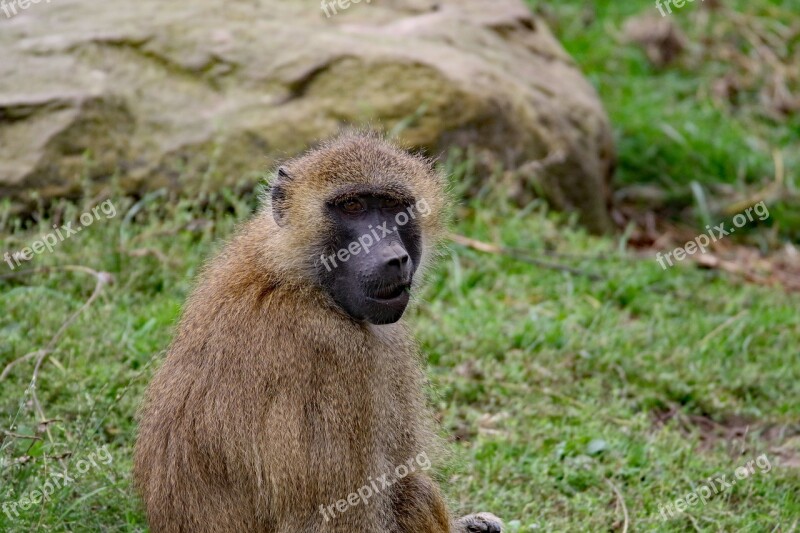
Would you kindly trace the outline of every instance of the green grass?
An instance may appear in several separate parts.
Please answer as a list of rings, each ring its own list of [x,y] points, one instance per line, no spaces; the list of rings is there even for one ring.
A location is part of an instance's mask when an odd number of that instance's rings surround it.
[[[553,250],[570,256],[550,259],[599,276],[599,280],[449,245],[410,318],[428,360],[432,406],[451,440],[453,459],[442,471],[446,490],[457,512],[491,510],[505,519],[511,531],[622,531],[626,508],[631,531],[793,531],[800,516],[800,298],[781,289],[746,285],[719,272],[682,265],[663,271],[652,256],[639,257],[614,238],[593,238],[535,202],[521,211],[504,203],[502,191],[490,191],[478,200],[464,201],[456,211],[454,231],[474,238],[532,250],[542,260]],[[170,340],[182,304],[202,263],[253,209],[254,197],[237,199],[227,192],[185,200],[157,192],[139,201],[113,196],[117,212],[35,258],[25,269],[51,266],[55,270],[12,277],[6,264],[0,262],[0,367],[47,345],[67,318],[87,301],[96,285],[92,275],[59,267],[80,265],[113,275],[114,281],[64,332],[40,370],[36,393],[46,417],[55,420],[42,428],[30,390],[34,360],[18,364],[0,384],[0,429],[39,440],[0,434],[0,502],[18,501],[67,465],[74,481],[12,520],[0,510],[0,531],[140,531],[146,524],[130,484],[134,415],[145,387]],[[713,61],[697,72],[651,69],[638,50],[611,41],[607,32],[628,15],[653,6],[599,2],[591,25],[579,21],[586,3],[570,2],[550,6],[556,32],[599,88],[617,130],[621,164],[617,185],[652,181],[680,198],[689,182],[759,188],[773,178],[771,150],[748,150],[754,140],[782,149],[787,166],[798,157],[787,142],[798,138],[797,118],[770,125],[752,109],[717,109],[703,99],[683,98],[713,77]],[[37,223],[23,224],[0,207],[0,251],[20,249],[99,203],[97,198],[77,204],[58,204]],[[763,453],[770,461],[771,471],[756,474],[665,523],[658,508],[686,495],[711,476],[727,475]],[[79,473],[77,464],[106,444],[114,460]],[[457,161],[449,168],[458,184],[470,179],[469,165]],[[691,148],[679,146],[663,132],[665,123],[687,138]],[[698,7],[697,1],[675,14],[676,21]]]
[[[772,203],[772,220],[786,236],[800,240],[799,187],[795,170],[800,164],[800,112],[777,119],[769,115],[760,95],[774,73],[734,24],[726,11],[707,11],[701,2],[688,3],[666,18],[686,34],[687,50],[673,63],[660,68],[651,64],[642,49],[624,41],[624,22],[634,15],[649,15],[661,19],[654,2],[624,2],[609,0],[590,2],[568,0],[562,3],[531,1],[553,26],[553,31],[596,88],[614,125],[619,155],[619,167],[615,179],[616,188],[637,184],[651,184],[663,188],[669,196],[665,212],[686,217],[684,208],[694,202],[690,184],[696,182],[709,189],[710,198],[724,204],[729,190],[742,195],[762,188],[775,179],[774,152],[778,153],[789,171],[784,183],[794,196]],[[784,66],[788,87],[800,95],[800,5],[796,0],[754,1],[722,1],[725,6],[748,15],[748,21],[761,34],[782,45],[770,48]],[[714,86],[728,75],[743,85],[734,99],[714,97]],[[754,71],[733,66],[744,60]],[[719,55],[721,51],[737,57],[737,61]],[[692,215],[686,222],[697,222]]]
[[[607,256],[602,260],[575,258],[569,264],[602,276],[600,281],[533,266],[507,257],[480,254],[451,244],[411,318],[430,364],[434,405],[447,433],[460,436],[452,445],[456,460],[446,468],[447,490],[460,510],[491,509],[516,525],[559,531],[618,528],[622,515],[608,480],[622,493],[633,524],[640,530],[685,530],[693,520],[701,530],[767,530],[780,523],[786,531],[800,513],[800,475],[780,462],[800,455],[800,386],[798,298],[774,289],[743,286],[716,273],[680,266],[664,272],[652,258],[632,259],[611,240],[597,240],[534,207],[524,215],[488,198],[493,209],[467,203],[458,208],[456,231],[478,238],[527,249]],[[43,441],[6,438],[1,453],[6,462],[29,456],[30,462],[3,467],[1,500],[15,500],[40,485],[57,463],[52,457],[72,452],[71,465],[107,443],[115,458],[110,465],[93,468],[43,506],[35,506],[14,523],[0,513],[0,529],[25,530],[28,523],[45,530],[134,530],[145,526],[129,483],[135,409],[161,350],[168,344],[179,310],[200,264],[251,207],[243,202],[212,210],[155,196],[133,208],[131,200],[117,200],[117,217],[102,220],[33,261],[35,267],[79,264],[113,274],[115,281],[69,328],[42,369],[36,391],[47,417],[60,419],[49,426],[52,438],[40,430],[28,388],[33,362],[18,365],[0,387],[3,427],[20,434],[38,434]],[[67,317],[88,299],[95,280],[84,273],[55,271],[0,281],[0,362],[4,364],[46,345]],[[774,466],[769,473],[755,476],[665,526],[657,519],[658,507],[688,493],[694,485],[714,474],[727,473],[765,452]],[[15,250],[50,228],[49,221],[32,230],[7,237],[3,245]],[[749,425],[746,437],[728,441],[722,430]],[[65,218],[72,219],[86,207],[67,206]],[[720,433],[709,432],[700,421],[718,422]],[[656,420],[674,410],[663,425]]]

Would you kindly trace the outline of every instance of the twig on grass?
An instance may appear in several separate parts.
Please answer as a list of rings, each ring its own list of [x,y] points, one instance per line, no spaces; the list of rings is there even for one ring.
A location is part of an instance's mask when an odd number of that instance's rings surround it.
[[[36,350],[18,358],[8,363],[0,375],[0,382],[4,379],[16,365],[38,356],[44,350]]]
[[[17,364],[36,358],[36,362],[33,373],[30,386],[33,404],[40,419],[41,423],[45,423],[45,427],[49,440],[53,440],[49,428],[48,420],[36,394],[36,384],[42,364],[53,351],[63,335],[81,313],[89,307],[97,299],[105,285],[113,282],[113,277],[108,272],[99,272],[87,267],[76,265],[69,265],[58,267],[46,267],[18,272],[11,275],[5,275],[1,279],[21,275],[58,270],[65,270],[85,273],[93,276],[97,281],[93,292],[89,298],[80,308],[70,315],[57,331],[44,348],[27,354],[9,363],[0,374],[0,382],[4,379]]]
[[[2,430],[2,434],[6,437],[17,439],[41,440],[41,437],[34,435],[27,435],[15,433],[10,431]]]
[[[544,261],[530,257],[523,250],[509,248],[469,238],[462,235],[450,233],[449,237],[455,243],[480,252],[503,255],[507,256],[519,261],[543,268],[567,272],[574,275],[584,276],[595,281],[602,280],[602,277],[594,273],[588,272],[572,267],[547,261]]]
[[[629,517],[627,507],[624,499],[621,493],[614,483],[610,479],[606,478],[605,481],[611,488],[615,494],[618,502],[621,506],[623,512],[624,520],[622,533],[627,533],[629,526]]]

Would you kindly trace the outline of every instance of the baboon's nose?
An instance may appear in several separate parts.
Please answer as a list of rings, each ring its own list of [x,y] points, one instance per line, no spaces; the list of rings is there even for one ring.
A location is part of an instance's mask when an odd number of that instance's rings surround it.
[[[383,268],[391,275],[396,275],[403,281],[408,281],[411,273],[411,260],[409,255],[402,245],[395,241],[382,249],[382,258],[384,262]]]

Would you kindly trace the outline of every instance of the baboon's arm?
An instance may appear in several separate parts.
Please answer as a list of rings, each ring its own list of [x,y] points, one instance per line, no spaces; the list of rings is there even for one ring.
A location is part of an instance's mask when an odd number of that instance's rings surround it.
[[[397,533],[501,533],[503,526],[502,521],[491,513],[479,513],[465,516],[454,520],[450,517],[442,495],[436,483],[424,473],[415,472],[398,481],[393,496],[393,505],[398,528]]]
[[[443,498],[436,483],[424,473],[415,472],[397,481],[394,487],[393,499],[393,507],[398,528],[397,533],[451,533],[450,518]]]

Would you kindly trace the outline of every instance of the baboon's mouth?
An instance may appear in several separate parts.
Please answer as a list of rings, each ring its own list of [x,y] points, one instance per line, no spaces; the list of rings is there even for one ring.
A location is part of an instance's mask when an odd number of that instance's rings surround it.
[[[410,283],[403,283],[379,288],[379,289],[372,291],[369,297],[375,300],[393,300],[402,296],[408,292],[410,288]]]

